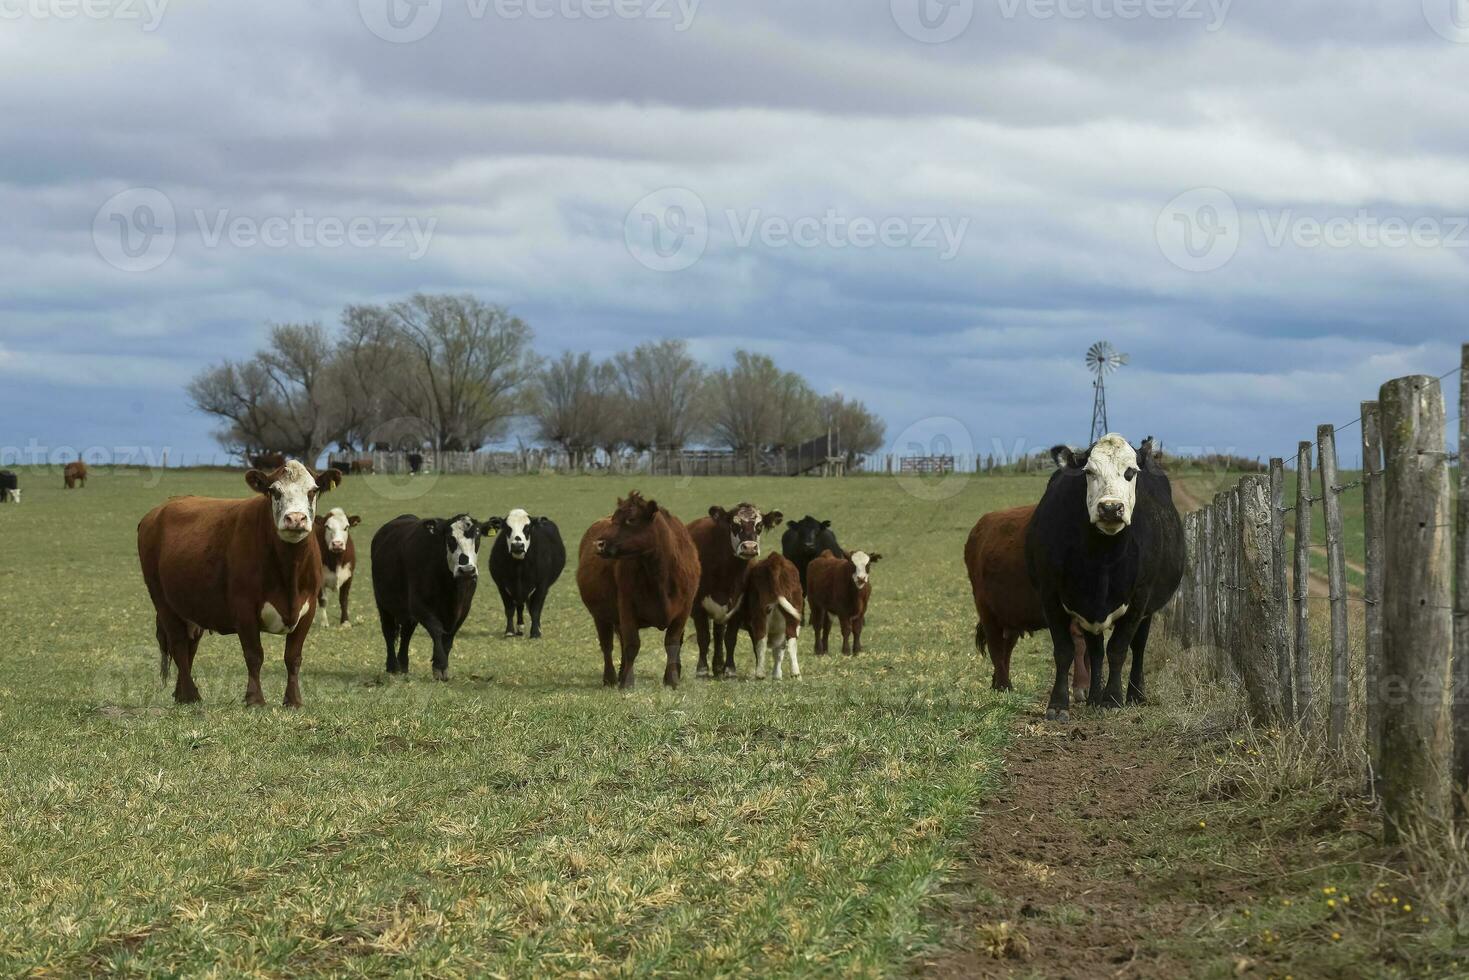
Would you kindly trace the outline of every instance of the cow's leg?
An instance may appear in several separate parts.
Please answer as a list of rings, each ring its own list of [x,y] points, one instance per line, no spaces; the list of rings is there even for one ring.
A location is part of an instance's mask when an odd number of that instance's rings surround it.
[[[829,651],[829,637],[831,625],[830,617],[824,608],[818,608],[813,605],[811,612],[811,620],[816,636],[816,652],[817,656],[826,655]]]
[[[619,630],[619,639],[621,651],[621,661],[619,669],[618,683],[620,688],[625,690],[633,688],[635,681],[635,660],[640,649],[640,634],[634,620],[630,616]]]
[[[1073,620],[1070,629],[1075,648],[1075,656],[1072,681],[1073,700],[1080,702],[1084,700],[1090,701],[1092,697],[1091,687],[1092,678],[1100,672],[1092,670],[1092,656],[1088,653],[1084,633]]]
[[[755,674],[755,679],[764,679],[766,675],[766,655],[768,651],[768,626],[761,615],[750,616],[747,626],[753,641],[756,661]],[[775,677],[779,677],[779,665]]]
[[[1078,631],[1074,623],[1069,631],[1076,654],[1076,662],[1081,662],[1083,657],[1087,665],[1088,686],[1085,695],[1085,701],[1094,707],[1103,704],[1103,694],[1101,680],[1103,655],[1105,650],[1104,638],[1100,633],[1083,632],[1078,636]],[[1073,677],[1073,686],[1077,683],[1076,678],[1081,672],[1081,668],[1077,668]]]
[[[787,627],[785,637],[784,652],[789,653],[791,668],[791,677],[798,680],[801,676],[798,656],[798,641],[800,628],[798,623],[790,623]]]
[[[1046,714],[1047,720],[1069,721],[1070,695],[1068,686],[1072,664],[1075,656],[1075,648],[1070,629],[1070,616],[1064,612],[1058,601],[1046,605],[1044,611],[1052,641],[1055,667],[1055,676]]]
[[[740,633],[746,627],[741,613],[737,613],[726,625],[724,632],[724,664],[726,672],[731,675],[736,675],[735,655]]]
[[[683,644],[685,621],[681,619],[673,622],[665,632],[665,641],[666,663],[663,682],[665,686],[673,688],[677,687],[681,678],[681,648]]]
[[[258,629],[251,627],[240,629],[239,638],[247,669],[247,686],[243,703],[253,706],[263,706],[265,702],[260,683],[260,670],[263,663],[264,653]]]
[[[1107,642],[1106,653],[1108,672],[1106,687],[1102,697],[1103,707],[1122,707],[1124,694],[1122,683],[1122,675],[1129,648],[1138,629],[1140,617],[1125,615],[1114,624],[1112,633]],[[1099,685],[1095,677],[1093,677],[1093,689]]]
[[[406,675],[409,670],[409,661],[410,641],[417,627],[416,622],[410,619],[402,623],[400,633],[396,664],[398,673]]]
[[[338,591],[338,595],[340,611],[340,616],[339,625],[350,628],[351,624],[349,613],[349,594],[353,579],[348,579],[345,583],[339,586]]]
[[[515,620],[515,601],[509,590],[500,585],[499,589],[506,620],[506,625],[504,633],[504,637],[512,637],[516,635]]]
[[[385,672],[389,674],[398,673],[398,668],[395,656],[395,646],[399,632],[397,624],[387,612],[379,609],[380,628],[385,642],[386,649]]]
[[[711,626],[712,637],[711,642],[712,655],[711,670],[713,675],[716,679],[723,678],[726,673],[724,654],[726,640],[727,624],[718,620],[713,620]]]
[[[852,619],[846,616],[837,616],[842,637],[842,646],[841,653],[848,655],[852,655],[851,639],[852,627]]]
[[[707,614],[696,608],[692,615],[695,627],[697,644],[699,649],[699,656],[696,669],[696,676],[702,678],[710,676],[710,672],[708,660],[708,650],[710,638],[709,618]]]
[[[305,642],[314,618],[316,609],[312,607],[286,638],[284,654],[284,661],[287,673],[287,680],[283,703],[285,707],[299,708],[303,705],[299,685],[299,674]]]
[[[516,606],[516,627],[515,636],[525,636],[524,625],[526,604],[522,601],[517,601]]]
[[[1144,655],[1150,632],[1152,616],[1141,619],[1131,643],[1132,660],[1126,700],[1127,704],[1142,704],[1147,703],[1144,688]]]
[[[612,653],[616,624],[612,621],[599,620],[595,620],[595,625],[598,636],[599,646],[603,656],[604,664],[603,685],[607,687],[615,686],[617,679],[612,660]]]
[[[528,603],[531,620],[531,628],[529,634],[530,639],[542,639],[541,618],[545,597],[544,590],[538,588],[529,599]]]
[[[435,618],[422,623],[433,644],[432,666],[434,680],[449,681],[449,658],[452,647],[452,639],[448,635],[440,622]]]
[[[865,611],[852,618],[853,638],[853,656],[862,653],[862,637],[865,624]]]
[[[176,679],[174,697],[175,703],[195,703],[201,700],[200,693],[192,678],[193,651],[197,648],[197,638],[191,638],[188,624],[176,617],[159,614],[159,629],[167,646],[167,652],[176,667]]]

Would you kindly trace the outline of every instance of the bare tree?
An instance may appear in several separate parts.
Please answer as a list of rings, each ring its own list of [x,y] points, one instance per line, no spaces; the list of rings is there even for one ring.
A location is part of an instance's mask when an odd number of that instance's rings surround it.
[[[390,316],[383,308],[372,306],[349,306],[343,311],[341,332],[337,340],[329,373],[328,391],[332,401],[332,427],[330,438],[344,449],[367,449],[389,437],[388,423],[400,415],[390,379],[404,376],[409,369],[406,349],[395,333]]]
[[[714,372],[708,382],[709,426],[714,440],[736,451],[755,449],[777,449],[796,444],[815,435],[819,426],[816,396],[805,380],[795,373],[784,371],[768,356],[741,350],[736,352],[734,366]]]
[[[616,370],[611,364],[595,362],[589,353],[576,354],[569,351],[542,367],[534,385],[532,410],[538,438],[558,445],[570,453],[605,446],[616,418],[611,410],[616,382]]]
[[[860,401],[847,398],[840,393],[834,393],[822,399],[820,405],[821,420],[823,427],[829,430],[846,458],[849,466],[854,462],[857,456],[875,452],[882,447],[885,435],[885,424]]]
[[[704,384],[705,369],[689,355],[686,340],[673,339],[646,343],[629,352],[619,354],[615,360],[624,414],[622,441],[636,449],[682,450],[701,430],[703,422],[699,397]]]

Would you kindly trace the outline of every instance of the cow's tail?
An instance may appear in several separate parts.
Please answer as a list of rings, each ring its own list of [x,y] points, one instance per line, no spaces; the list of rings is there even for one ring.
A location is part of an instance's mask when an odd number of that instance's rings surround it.
[[[796,609],[794,605],[783,596],[778,596],[777,600],[781,608],[789,618],[795,621],[797,625],[801,625],[802,617],[801,612]]]
[[[170,673],[170,659],[166,637],[160,617],[155,616],[155,630],[160,652],[160,681],[166,684]]]
[[[975,629],[975,637],[974,641],[977,652],[983,657],[989,656],[986,645],[986,634],[982,622],[977,622]]]

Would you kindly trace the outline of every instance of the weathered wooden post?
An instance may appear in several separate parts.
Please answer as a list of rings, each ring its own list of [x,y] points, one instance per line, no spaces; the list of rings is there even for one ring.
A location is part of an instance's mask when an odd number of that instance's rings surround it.
[[[1324,509],[1329,592],[1331,663],[1331,680],[1328,734],[1329,745],[1334,749],[1340,749],[1344,739],[1349,695],[1348,613],[1340,495],[1334,425],[1320,425],[1317,432],[1322,500]]]
[[[1235,658],[1246,693],[1251,717],[1257,722],[1274,724],[1281,719],[1284,702],[1281,689],[1276,625],[1279,608],[1272,557],[1274,552],[1270,481],[1264,475],[1249,475],[1242,478],[1234,494],[1237,502],[1235,544],[1237,575],[1234,591],[1236,602]]]
[[[1237,483],[1227,493],[1227,503],[1230,517],[1227,544],[1229,552],[1229,577],[1227,589],[1229,600],[1229,623],[1230,627],[1229,644],[1230,658],[1238,675],[1244,674],[1242,659],[1241,642],[1243,634],[1242,623],[1243,594],[1241,590],[1242,569],[1241,542],[1242,508],[1241,495],[1241,484]]]
[[[1219,666],[1219,676],[1227,676],[1229,672],[1229,572],[1230,568],[1227,544],[1228,534],[1227,494],[1222,491],[1216,494],[1213,510],[1214,524],[1214,535],[1213,553],[1215,637],[1214,642],[1216,649],[1215,660]]]
[[[1185,650],[1190,649],[1194,643],[1193,601],[1194,573],[1198,558],[1194,529],[1198,513],[1190,513],[1183,516],[1183,537],[1185,552],[1184,575],[1172,607],[1175,612],[1171,615],[1173,638],[1179,648]]]
[[[1310,546],[1312,532],[1311,491],[1311,443],[1302,441],[1298,445],[1297,468],[1297,485],[1294,528],[1294,578],[1295,612],[1294,646],[1296,719],[1304,731],[1309,732],[1313,728],[1312,707],[1313,689],[1309,626]]]
[[[1368,401],[1361,404],[1364,511],[1365,569],[1363,597],[1365,626],[1364,649],[1364,672],[1366,707],[1366,738],[1373,793],[1377,793],[1380,773],[1382,705],[1380,687],[1382,668],[1383,534],[1383,480],[1378,402]]]
[[[1420,816],[1440,818],[1445,811],[1451,733],[1449,703],[1451,654],[1453,639],[1449,512],[1450,487],[1445,440],[1445,406],[1438,381],[1425,375],[1388,381],[1380,390],[1379,409],[1385,461],[1383,654],[1382,783],[1386,840],[1395,844],[1405,824]]]
[[[1469,352],[1469,343],[1462,346],[1459,394],[1458,473],[1457,478],[1458,497],[1455,514],[1454,565],[1456,575],[1453,605],[1453,697],[1452,708],[1453,756],[1451,766],[1455,813],[1462,820],[1466,801],[1464,794],[1469,790],[1469,421]]]
[[[1294,718],[1291,645],[1290,640],[1291,609],[1286,562],[1284,459],[1277,457],[1269,461],[1270,521],[1271,539],[1272,603],[1278,682],[1281,698],[1282,718],[1288,725]]]

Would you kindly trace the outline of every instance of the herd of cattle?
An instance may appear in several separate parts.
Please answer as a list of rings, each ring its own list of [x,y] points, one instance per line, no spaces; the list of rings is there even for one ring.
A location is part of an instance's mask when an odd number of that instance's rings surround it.
[[[1084,452],[1056,446],[1056,467],[1038,503],[983,515],[966,539],[964,557],[978,617],[974,644],[993,664],[993,688],[1010,690],[1010,656],[1020,636],[1045,629],[1052,638],[1055,675],[1046,717],[1066,721],[1072,698],[1107,707],[1144,699],[1143,660],[1152,618],[1175,594],[1183,574],[1183,527],[1151,438],[1136,449],[1120,436],[1108,435]],[[809,601],[817,655],[827,653],[832,617],[840,624],[843,654],[860,654],[877,553],[841,548],[829,521],[809,517],[787,524],[780,550],[761,559],[761,536],[784,523],[783,513],[746,504],[710,507],[706,516],[686,523],[635,490],[583,533],[577,553],[576,585],[596,628],[605,685],[631,688],[643,629],[663,634],[665,685],[679,684],[686,624],[694,621],[699,676],[733,676],[738,634],[751,637],[757,679],[766,676],[766,653],[774,653],[773,678],[800,677],[798,638]],[[204,632],[238,636],[248,669],[245,703],[264,704],[258,675],[264,658],[261,633],[285,636],[286,706],[300,706],[299,672],[305,641],[319,609],[335,599],[341,626],[350,626],[349,597],[357,563],[352,531],[361,519],[338,508],[318,514],[318,498],[343,480],[335,467],[316,473],[297,460],[283,460],[269,472],[254,467],[244,477],[254,495],[245,499],[174,497],[147,513],[138,526],[138,555],[153,604],[162,678],[176,669],[175,701],[199,701],[192,663]],[[543,604],[566,566],[566,550],[556,523],[517,508],[502,518],[397,516],[371,538],[371,577],[390,673],[407,673],[410,638],[420,626],[431,639],[433,677],[448,680],[451,650],[475,599],[481,541],[493,534],[488,568],[504,605],[506,637],[526,636],[540,638]],[[0,470],[0,500],[20,498],[14,475]],[[67,466],[66,487],[85,485],[84,464]],[[1130,651],[1133,660],[1125,689],[1121,677]],[[614,640],[621,653],[614,670]]]
[[[88,477],[87,465],[81,461],[73,461],[63,466],[63,485],[66,490],[84,488]],[[11,470],[0,470],[0,504],[9,503],[20,503],[19,476]]]

